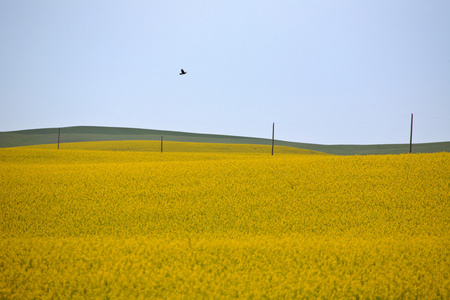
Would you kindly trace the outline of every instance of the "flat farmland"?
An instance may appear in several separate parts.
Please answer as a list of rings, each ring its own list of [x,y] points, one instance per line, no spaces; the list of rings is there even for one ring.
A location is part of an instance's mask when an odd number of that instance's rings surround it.
[[[113,146],[98,142],[96,150],[68,149],[9,148],[0,150],[0,297],[20,299],[39,298],[189,298],[321,298],[326,299],[357,298],[414,298],[449,299],[450,293],[450,153],[352,156],[319,155],[311,153],[277,153],[273,156],[251,147],[234,151],[232,145],[221,151],[201,151],[202,145],[191,145],[193,151],[160,153],[134,147],[107,151]]]

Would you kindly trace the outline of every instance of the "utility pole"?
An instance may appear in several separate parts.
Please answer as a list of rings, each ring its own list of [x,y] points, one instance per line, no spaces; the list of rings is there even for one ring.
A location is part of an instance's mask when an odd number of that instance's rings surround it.
[[[60,128],[58,128],[58,141],[57,148],[59,151],[60,137]]]
[[[274,151],[274,130],[275,124],[273,121],[272,136],[272,151],[271,153],[273,157]]]
[[[409,153],[412,153],[412,145],[413,129],[413,113],[411,113],[411,122],[410,137],[410,148]]]
[[[161,136],[161,153],[163,153],[163,136]]]

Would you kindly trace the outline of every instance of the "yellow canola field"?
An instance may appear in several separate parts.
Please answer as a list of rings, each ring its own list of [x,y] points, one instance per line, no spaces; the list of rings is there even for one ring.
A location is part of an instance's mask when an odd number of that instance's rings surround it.
[[[113,298],[117,299],[144,298],[184,299],[257,298],[320,298],[327,299],[358,298],[393,298],[449,299],[450,295],[450,153],[342,157],[322,155],[211,153],[168,153],[0,148],[0,298],[26,299],[33,298]]]
[[[243,144],[209,143],[179,142],[171,141],[163,141],[162,146],[164,152],[185,152],[218,153],[263,153],[267,154],[271,153],[272,145]],[[59,149],[82,150],[95,150],[118,151],[134,151],[157,152],[161,152],[161,141],[141,140],[136,140],[132,141],[126,140],[124,141],[113,141],[91,142],[61,143]],[[324,155],[325,153],[310,150],[284,146],[280,146],[276,145],[274,152],[277,154],[311,154],[309,155],[319,154]],[[46,144],[44,145],[37,145],[21,147],[21,148],[44,149],[57,149],[57,144]]]

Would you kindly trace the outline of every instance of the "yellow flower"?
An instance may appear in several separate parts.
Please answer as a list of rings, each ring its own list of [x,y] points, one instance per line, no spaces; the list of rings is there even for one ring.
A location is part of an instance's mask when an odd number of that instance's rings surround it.
[[[32,147],[0,149],[0,297],[7,298],[218,298],[394,298],[450,298],[450,153],[400,155],[356,156],[304,155],[297,153],[271,155],[255,146],[226,146],[228,153],[220,153],[219,145],[196,144],[184,145],[192,151],[159,153],[150,142],[66,144],[61,150]],[[174,148],[184,146],[175,143],[166,145]],[[128,151],[106,151],[114,147]]]

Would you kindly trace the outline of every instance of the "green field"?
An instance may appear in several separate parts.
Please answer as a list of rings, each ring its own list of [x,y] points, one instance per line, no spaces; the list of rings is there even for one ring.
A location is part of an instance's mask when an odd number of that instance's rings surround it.
[[[127,128],[78,126],[80,127],[71,127],[61,128],[60,143],[66,143],[98,141],[144,140],[159,141],[162,135],[165,141],[178,142],[210,143],[229,144],[238,144],[271,145],[271,139],[221,135],[203,134],[169,131]],[[367,154],[397,154],[409,152],[409,144],[364,145],[325,145],[291,142],[276,140],[275,146],[284,146],[340,155]],[[0,148],[32,145],[53,144],[57,143],[58,128],[48,128],[46,129],[40,129],[5,132],[0,132]],[[437,143],[413,144],[413,153],[423,153],[450,152],[450,142],[441,142]]]

